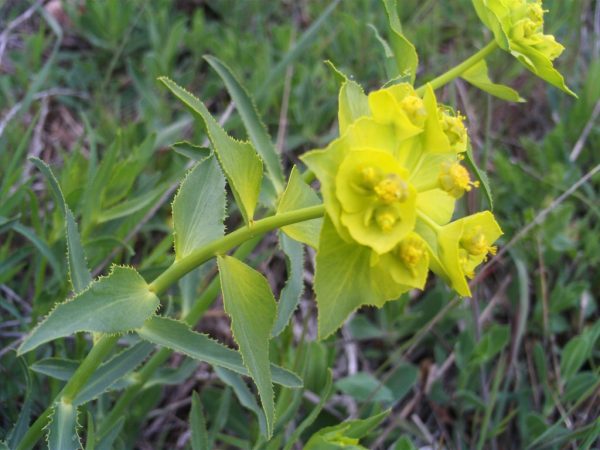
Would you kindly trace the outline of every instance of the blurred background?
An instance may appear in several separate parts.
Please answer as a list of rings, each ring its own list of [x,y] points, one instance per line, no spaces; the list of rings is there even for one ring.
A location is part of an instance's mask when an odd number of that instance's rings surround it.
[[[89,264],[95,275],[105,273],[112,262],[135,265],[148,280],[173,262],[169,207],[174,189],[190,161],[169,147],[181,139],[206,146],[202,130],[156,80],[165,74],[198,96],[233,135],[245,139],[244,129],[219,77],[202,57],[210,53],[226,63],[250,93],[289,169],[306,150],[323,146],[337,135],[337,80],[326,59],[371,91],[389,80],[381,38],[388,32],[385,11],[379,0],[214,1],[74,0],[22,1],[0,0],[0,379],[0,439],[7,435],[24,407],[37,416],[61,386],[59,381],[29,370],[13,351],[29,328],[71,289],[66,273],[64,223],[45,180],[27,158],[35,155],[50,164],[78,221]],[[333,367],[335,393],[311,429],[392,407],[390,418],[369,438],[368,448],[588,448],[599,445],[600,377],[598,303],[600,292],[600,119],[600,2],[591,0],[545,0],[546,30],[567,48],[555,64],[580,98],[576,101],[534,77],[508,55],[496,51],[488,62],[493,80],[513,86],[528,102],[514,104],[498,100],[459,80],[440,90],[439,97],[466,115],[475,156],[489,176],[495,214],[505,233],[500,246],[508,247],[499,262],[485,270],[471,300],[456,300],[443,284],[432,279],[424,294],[403,297],[380,310],[362,309],[334,339],[314,343],[315,309],[311,290],[307,288],[292,325],[273,345],[273,355],[283,363],[302,357],[307,390],[299,400],[294,420],[298,422],[311,410],[325,381],[325,367]],[[249,448],[257,429],[235,397],[224,404],[224,384],[205,366],[174,356],[131,410],[114,448],[187,448],[189,436],[187,421],[190,392],[198,389],[220,448]],[[415,44],[420,57],[417,85],[434,78],[490,41],[468,0],[401,0],[398,7],[406,36]],[[286,280],[286,265],[272,238],[267,238],[250,259],[278,290]],[[227,319],[219,303],[210,308],[197,328],[231,344]],[[86,340],[77,339],[56,345],[48,354],[76,359],[86,354]],[[176,310],[202,294],[202,282],[173,292],[168,306]],[[491,207],[480,191],[473,191],[460,207],[466,211]],[[106,394],[91,407],[102,416],[119,392]],[[305,281],[308,288],[312,280],[312,259],[307,260]],[[109,174],[103,184],[94,181],[99,170]],[[228,228],[234,229],[240,218],[231,216]]]

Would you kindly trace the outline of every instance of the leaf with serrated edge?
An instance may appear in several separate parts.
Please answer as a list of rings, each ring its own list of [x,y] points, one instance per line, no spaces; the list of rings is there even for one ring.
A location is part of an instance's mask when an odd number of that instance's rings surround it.
[[[140,275],[132,268],[120,266],[113,266],[112,271],[107,277],[103,277],[94,282],[86,289],[71,299],[57,305],[48,315],[30,334],[23,342],[19,348],[17,353],[22,354],[54,339],[67,336],[80,331],[110,333],[120,333],[130,331],[143,325],[144,321],[154,313],[159,305],[159,298],[148,289],[148,285]]]
[[[418,55],[414,46],[404,35],[402,29],[397,10],[397,0],[383,0],[386,11],[391,32],[390,37],[390,45],[393,51],[398,71],[398,75],[403,76],[408,76],[412,84],[415,80],[418,63]]]
[[[242,358],[238,352],[225,346],[205,335],[191,330],[189,326],[183,322],[163,317],[155,316],[147,320],[145,324],[136,331],[141,338],[148,341],[186,355],[192,358],[212,365],[226,368],[242,375],[248,376],[248,371],[242,362]],[[273,382],[289,388],[302,388],[302,380],[294,373],[277,365],[271,364],[271,369]]]
[[[279,239],[280,245],[286,257],[287,277],[286,283],[281,293],[277,306],[277,317],[272,332],[272,336],[276,336],[282,332],[289,322],[292,315],[298,304],[300,298],[304,289],[304,249],[301,243],[294,241],[283,233],[279,233]]]
[[[320,199],[314,191],[303,180],[296,167],[294,166],[290,174],[288,184],[279,202],[277,209],[277,214],[284,213],[299,209],[317,205],[321,203]],[[318,218],[282,227],[282,231],[293,239],[306,244],[314,248],[318,248],[319,235],[323,220],[322,218]]]
[[[237,141],[227,134],[219,125],[202,102],[188,91],[179,86],[171,80],[165,77],[158,78],[193,114],[205,126],[207,133],[231,187],[235,198],[244,219],[248,223],[252,221],[254,210],[257,204],[262,178],[262,162],[252,145],[248,142]]]
[[[260,273],[233,257],[226,256],[217,258],[223,296],[224,309],[231,318],[231,328],[243,359],[244,364],[257,387],[265,413],[267,425],[267,436],[271,438],[274,419],[274,398],[269,359],[269,341],[276,314],[276,303],[267,280]]]
[[[184,179],[172,205],[175,242],[175,252],[177,260],[185,257],[195,249],[223,236],[225,228],[223,222],[226,206],[225,179],[215,158],[211,157],[195,165]]]
[[[208,435],[206,425],[206,421],[200,399],[196,391],[194,391],[192,395],[191,411],[190,412],[189,425],[191,432],[191,442],[192,450],[209,450]]]
[[[77,407],[70,403],[66,403],[62,401],[58,401],[54,407],[48,427],[48,446],[49,450],[80,450],[81,444],[77,431],[78,426],[77,421]]]
[[[80,292],[88,286],[92,282],[92,278],[88,268],[86,259],[78,229],[74,216],[66,203],[65,199],[57,179],[49,166],[43,161],[35,157],[31,157],[30,160],[42,173],[46,178],[53,191],[56,203],[60,209],[65,219],[66,227],[67,259],[70,279],[75,293]]]
[[[267,129],[260,117],[254,102],[246,90],[233,73],[229,67],[214,56],[205,55],[204,57],[219,75],[225,84],[230,95],[241,117],[250,140],[262,158],[265,164],[268,173],[278,195],[283,189],[283,184],[284,178],[278,153],[267,131]]]

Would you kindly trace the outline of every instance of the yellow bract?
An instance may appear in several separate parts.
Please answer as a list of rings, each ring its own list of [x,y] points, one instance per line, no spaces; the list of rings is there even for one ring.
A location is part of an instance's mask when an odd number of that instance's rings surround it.
[[[319,179],[327,213],[339,237],[348,243],[370,249],[371,280],[382,297],[374,303],[380,304],[412,288],[423,288],[430,268],[443,275],[461,295],[469,295],[464,279],[493,249],[492,244],[497,237],[485,223],[477,228],[480,218],[472,222],[468,217],[449,224],[454,210],[455,200],[480,183],[471,180],[468,172],[460,163],[468,145],[468,135],[463,116],[436,102],[434,91],[429,85],[421,98],[408,83],[402,83],[370,93],[364,99],[369,115],[356,117],[344,126],[344,133],[325,149],[308,152],[301,158]]]

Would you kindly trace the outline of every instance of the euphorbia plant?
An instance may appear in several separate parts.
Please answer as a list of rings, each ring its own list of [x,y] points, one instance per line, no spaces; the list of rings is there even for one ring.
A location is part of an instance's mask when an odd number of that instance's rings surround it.
[[[248,132],[249,141],[236,141],[220,126],[200,100],[168,78],[159,81],[192,112],[206,132],[213,148],[210,154],[196,147],[188,153],[197,161],[183,179],[172,205],[175,260],[170,267],[148,284],[133,267],[114,266],[108,276],[92,281],[72,214],[49,167],[39,160],[33,161],[47,177],[66,221],[69,270],[75,296],[58,305],[36,326],[19,348],[21,355],[53,340],[79,332],[93,333],[94,345],[50,407],[38,418],[18,445],[21,450],[35,445],[48,421],[48,442],[52,448],[77,448],[80,444],[76,431],[78,408],[104,392],[143,361],[157,345],[160,349],[148,360],[98,427],[99,439],[106,435],[158,367],[175,351],[209,364],[233,377],[251,376],[262,404],[261,434],[268,440],[277,432],[273,383],[300,390],[303,381],[295,372],[270,363],[269,342],[288,325],[302,292],[303,245],[317,250],[315,283],[319,338],[323,340],[339,329],[351,313],[364,304],[379,307],[413,289],[424,289],[430,269],[461,296],[471,296],[468,279],[474,277],[476,268],[496,252],[496,242],[503,232],[490,210],[455,218],[456,203],[468,192],[481,187],[491,199],[485,176],[474,164],[465,118],[451,106],[440,104],[434,91],[459,76],[495,96],[520,102],[518,93],[489,79],[485,59],[498,47],[517,57],[530,71],[571,94],[551,62],[563,49],[551,36],[543,34],[543,9],[540,1],[514,0],[473,0],[478,15],[494,34],[494,41],[454,68],[418,88],[414,87],[418,58],[414,48],[402,33],[393,0],[385,3],[391,31],[389,42],[398,75],[378,90],[365,94],[360,85],[336,70],[341,82],[339,97],[339,136],[325,148],[311,151],[300,157],[307,168],[303,176],[295,166],[286,180],[280,158],[246,91],[227,67],[213,56],[206,59],[226,83]],[[223,302],[239,352],[192,330],[206,306],[199,303],[178,317],[166,317],[160,309],[160,296],[182,277],[212,258],[216,258],[220,277],[206,288],[209,296],[220,282]],[[291,265],[289,281],[277,302],[265,277],[242,261],[260,236],[275,229]],[[354,427],[369,429],[359,421],[319,431],[306,445],[316,449],[319,441],[334,446],[358,445],[359,432],[348,433]],[[103,364],[123,333],[134,333],[131,347]],[[244,224],[225,235],[224,218],[237,210]],[[317,177],[320,196],[308,182]],[[226,185],[235,201],[227,207]],[[267,212],[257,218],[259,199]],[[373,427],[386,417],[383,413],[370,423]]]

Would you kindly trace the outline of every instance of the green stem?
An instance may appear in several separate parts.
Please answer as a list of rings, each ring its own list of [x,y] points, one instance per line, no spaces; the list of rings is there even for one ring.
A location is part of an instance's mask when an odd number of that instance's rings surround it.
[[[57,397],[66,403],[70,403],[111,350],[118,340],[118,335],[103,335],[96,343]],[[19,444],[16,450],[24,450],[33,448],[36,443],[39,439],[47,422],[48,423],[54,402],[41,414],[28,430]]]
[[[484,47],[461,63],[439,76],[427,83],[435,90],[463,74],[467,70],[486,57],[498,47],[495,41],[492,41]],[[427,85],[423,85],[416,89],[416,91],[419,95],[423,95]]]
[[[175,262],[149,285],[150,289],[157,294],[161,293],[187,273],[216,255],[222,254],[241,244],[276,228],[321,217],[325,212],[325,206],[321,204],[316,206],[309,207],[267,217],[237,230],[192,252],[187,256]],[[83,386],[95,370],[102,362],[104,358],[112,349],[118,340],[118,336],[109,336],[105,335],[97,342],[65,386],[55,401],[62,397],[63,401],[70,402]],[[16,450],[27,450],[33,447],[42,435],[43,429],[50,417],[52,405],[50,405],[31,426],[19,444]],[[164,354],[161,349],[155,356],[153,364],[147,369],[149,377],[154,370],[170,355],[169,350]]]
[[[100,439],[109,432],[121,416],[123,412],[130,404],[153,374],[172,354],[172,350],[165,348],[161,348],[158,352],[153,355],[135,375],[135,383],[126,389],[124,393],[119,398],[109,413],[98,428],[97,434]],[[191,326],[196,323],[213,300],[217,297],[220,287],[220,280],[217,275],[208,285],[190,310],[182,319],[186,323]],[[241,260],[245,259],[259,243],[261,239],[259,236],[244,243],[235,251],[234,256]]]
[[[321,217],[325,211],[324,205],[320,205],[304,208],[270,216],[238,229],[220,239],[214,241],[205,246],[192,251],[188,256],[176,261],[149,285],[149,289],[157,294],[164,292],[168,287],[180,278],[204,262],[217,255],[223,254],[231,249],[252,238],[263,234],[276,228],[291,224]]]

